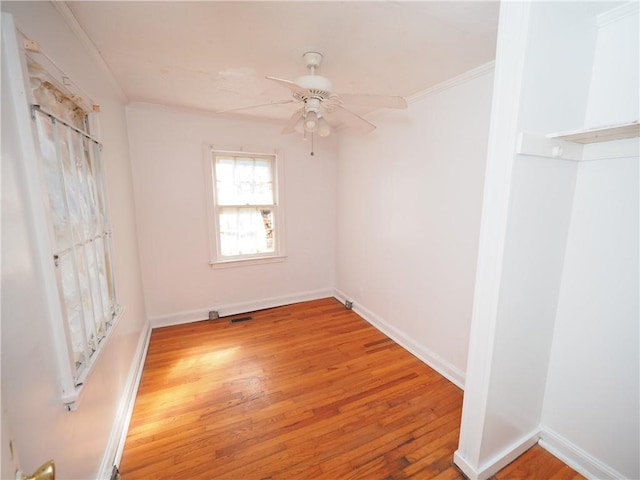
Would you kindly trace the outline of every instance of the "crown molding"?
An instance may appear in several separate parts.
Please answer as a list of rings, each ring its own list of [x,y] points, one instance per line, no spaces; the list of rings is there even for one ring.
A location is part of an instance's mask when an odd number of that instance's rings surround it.
[[[623,19],[627,17],[639,13],[640,5],[637,1],[629,1],[629,2],[602,13],[597,16],[597,24],[599,28],[609,24]]]
[[[80,23],[70,8],[67,2],[52,1],[51,3],[60,14],[67,25],[78,39],[82,45],[96,63],[104,72],[120,98],[124,103],[128,103],[129,100],[100,52]]]
[[[407,97],[407,103],[413,103],[419,101],[426,97],[454,87],[467,82],[482,75],[494,70],[495,66],[495,61],[491,61],[487,63],[458,75],[435,85],[429,88]]]

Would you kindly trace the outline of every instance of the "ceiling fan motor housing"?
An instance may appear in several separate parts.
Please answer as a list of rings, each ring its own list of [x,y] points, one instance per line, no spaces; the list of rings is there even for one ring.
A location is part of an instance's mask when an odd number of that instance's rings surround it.
[[[332,92],[332,84],[330,80],[325,77],[318,75],[304,75],[296,79],[295,83],[309,91],[312,95],[314,97],[320,98],[321,100],[328,99]],[[306,100],[307,99],[301,96],[302,100]]]

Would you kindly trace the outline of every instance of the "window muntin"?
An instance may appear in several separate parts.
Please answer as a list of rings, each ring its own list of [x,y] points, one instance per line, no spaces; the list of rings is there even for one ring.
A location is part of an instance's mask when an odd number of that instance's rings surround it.
[[[232,152],[212,151],[213,198],[216,248],[217,256],[213,263],[258,258],[273,257],[281,254],[281,242],[279,237],[277,167],[277,155],[251,154],[243,152]]]

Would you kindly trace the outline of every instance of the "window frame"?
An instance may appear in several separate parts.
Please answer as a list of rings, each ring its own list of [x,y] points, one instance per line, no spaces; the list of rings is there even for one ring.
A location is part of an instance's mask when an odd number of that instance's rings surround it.
[[[209,265],[214,269],[282,262],[286,258],[285,249],[284,200],[282,154],[278,149],[257,148],[245,149],[241,147],[224,147],[208,144],[205,147],[204,163],[206,186],[206,210],[209,239]],[[274,252],[239,255],[228,257],[223,257],[221,251],[219,215],[222,208],[231,207],[227,205],[218,205],[216,187],[216,157],[221,155],[239,157],[272,158],[274,187],[273,192],[273,204],[268,206],[272,208],[274,228]],[[264,206],[256,204],[238,205],[236,207],[251,206]]]
[[[100,132],[98,114],[88,96],[60,70],[44,52],[27,52],[19,42],[26,38],[20,31],[15,31],[16,41],[16,58],[8,59],[9,64],[21,64],[14,79],[24,84],[24,98],[30,111],[29,125],[31,143],[28,147],[31,152],[24,170],[29,172],[28,188],[32,199],[30,204],[35,220],[47,234],[35,237],[42,264],[47,266],[43,282],[50,314],[51,341],[58,369],[62,403],[68,411],[77,410],[86,383],[124,313],[124,307],[117,302],[117,283],[108,214],[109,209],[106,191],[105,173],[101,151],[102,145],[97,137]],[[81,187],[92,201],[90,208],[96,208],[102,216],[100,233],[85,239],[86,233],[78,243],[72,237],[70,247],[61,251],[57,245],[49,196],[38,124],[48,119],[54,132],[56,161],[61,161],[59,135],[65,135],[70,162],[75,161],[74,148],[82,146],[75,154],[85,160],[80,167],[83,176],[79,181],[78,170],[73,175],[75,188]],[[63,292],[60,262],[62,255],[76,255],[77,250],[82,250],[86,269],[94,259],[95,274],[87,274],[88,288],[91,298],[92,323],[94,330],[93,345],[83,344],[82,361],[78,362],[75,357],[68,311]],[[28,61],[42,68],[42,77],[84,112],[84,119],[81,129],[47,110],[36,102],[31,89],[31,71],[27,65]],[[110,312],[100,320],[100,333],[96,324],[96,303],[103,280],[109,284]],[[88,256],[87,249],[97,241],[99,235],[105,254],[105,278],[99,278],[98,251],[93,249],[94,257]],[[85,341],[90,340],[83,316],[82,333]],[[64,185],[65,210],[69,213],[67,203],[69,192]],[[93,180],[90,187],[87,177],[89,163]],[[74,277],[78,278],[78,267],[74,258],[73,265]],[[99,298],[103,313],[105,296]]]
[[[59,174],[66,215],[70,218],[68,201],[73,195],[78,205],[82,194],[92,202],[86,206],[95,209],[101,220],[91,233],[87,233],[86,217],[78,214],[78,224],[81,228],[80,238],[71,233],[72,227],[69,219],[69,246],[62,247],[57,244],[48,186],[44,180],[43,152],[39,149],[41,140],[37,134],[36,148],[40,172],[40,179],[48,228],[48,237],[55,268],[55,285],[59,299],[67,354],[73,377],[73,389],[69,395],[62,395],[65,404],[75,403],[76,392],[84,383],[123,312],[118,300],[111,241],[111,231],[108,218],[104,177],[104,169],[100,151],[103,145],[85,131],[80,130],[37,105],[32,105],[32,118],[35,132],[40,132],[39,122],[50,121],[56,141],[56,161],[60,162]],[[82,288],[80,283],[78,259],[83,259],[85,270],[91,270],[93,274],[86,273],[86,287],[91,299],[90,306],[82,309],[79,334],[84,337],[83,350],[80,358],[76,359],[72,338],[70,318],[64,293],[62,267],[63,258],[71,259],[68,265],[72,268],[78,295],[82,296]],[[69,148],[70,162],[82,158],[86,161],[76,168],[71,178],[64,179],[62,173],[61,144],[66,141]],[[88,156],[73,152],[72,135],[78,135],[90,148]],[[95,192],[80,194],[77,189],[83,185],[85,189],[96,187]],[[103,254],[104,277],[100,276],[99,252]],[[108,293],[109,306],[102,305],[106,298],[102,288]],[[63,133],[67,134],[67,138],[57,139]],[[97,314],[100,318],[99,325],[95,323]],[[89,313],[93,315],[92,319],[85,318]],[[66,181],[72,181],[74,185],[68,185]],[[97,249],[98,239],[102,247]],[[91,174],[93,181],[88,181]]]

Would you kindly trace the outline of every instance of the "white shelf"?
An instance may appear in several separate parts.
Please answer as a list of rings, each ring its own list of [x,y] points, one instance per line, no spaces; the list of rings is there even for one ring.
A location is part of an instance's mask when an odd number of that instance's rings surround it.
[[[595,128],[586,130],[584,129],[554,134],[547,135],[547,138],[562,140],[582,144],[596,143],[629,138],[640,137],[640,123],[635,121],[630,123]]]
[[[640,124],[637,120],[629,123],[590,129],[584,129],[548,135],[532,134],[523,132],[519,134],[515,152],[524,155],[573,161],[600,160],[633,156],[638,156],[640,152],[640,142],[629,139],[640,138]],[[594,145],[589,148],[588,144]]]

